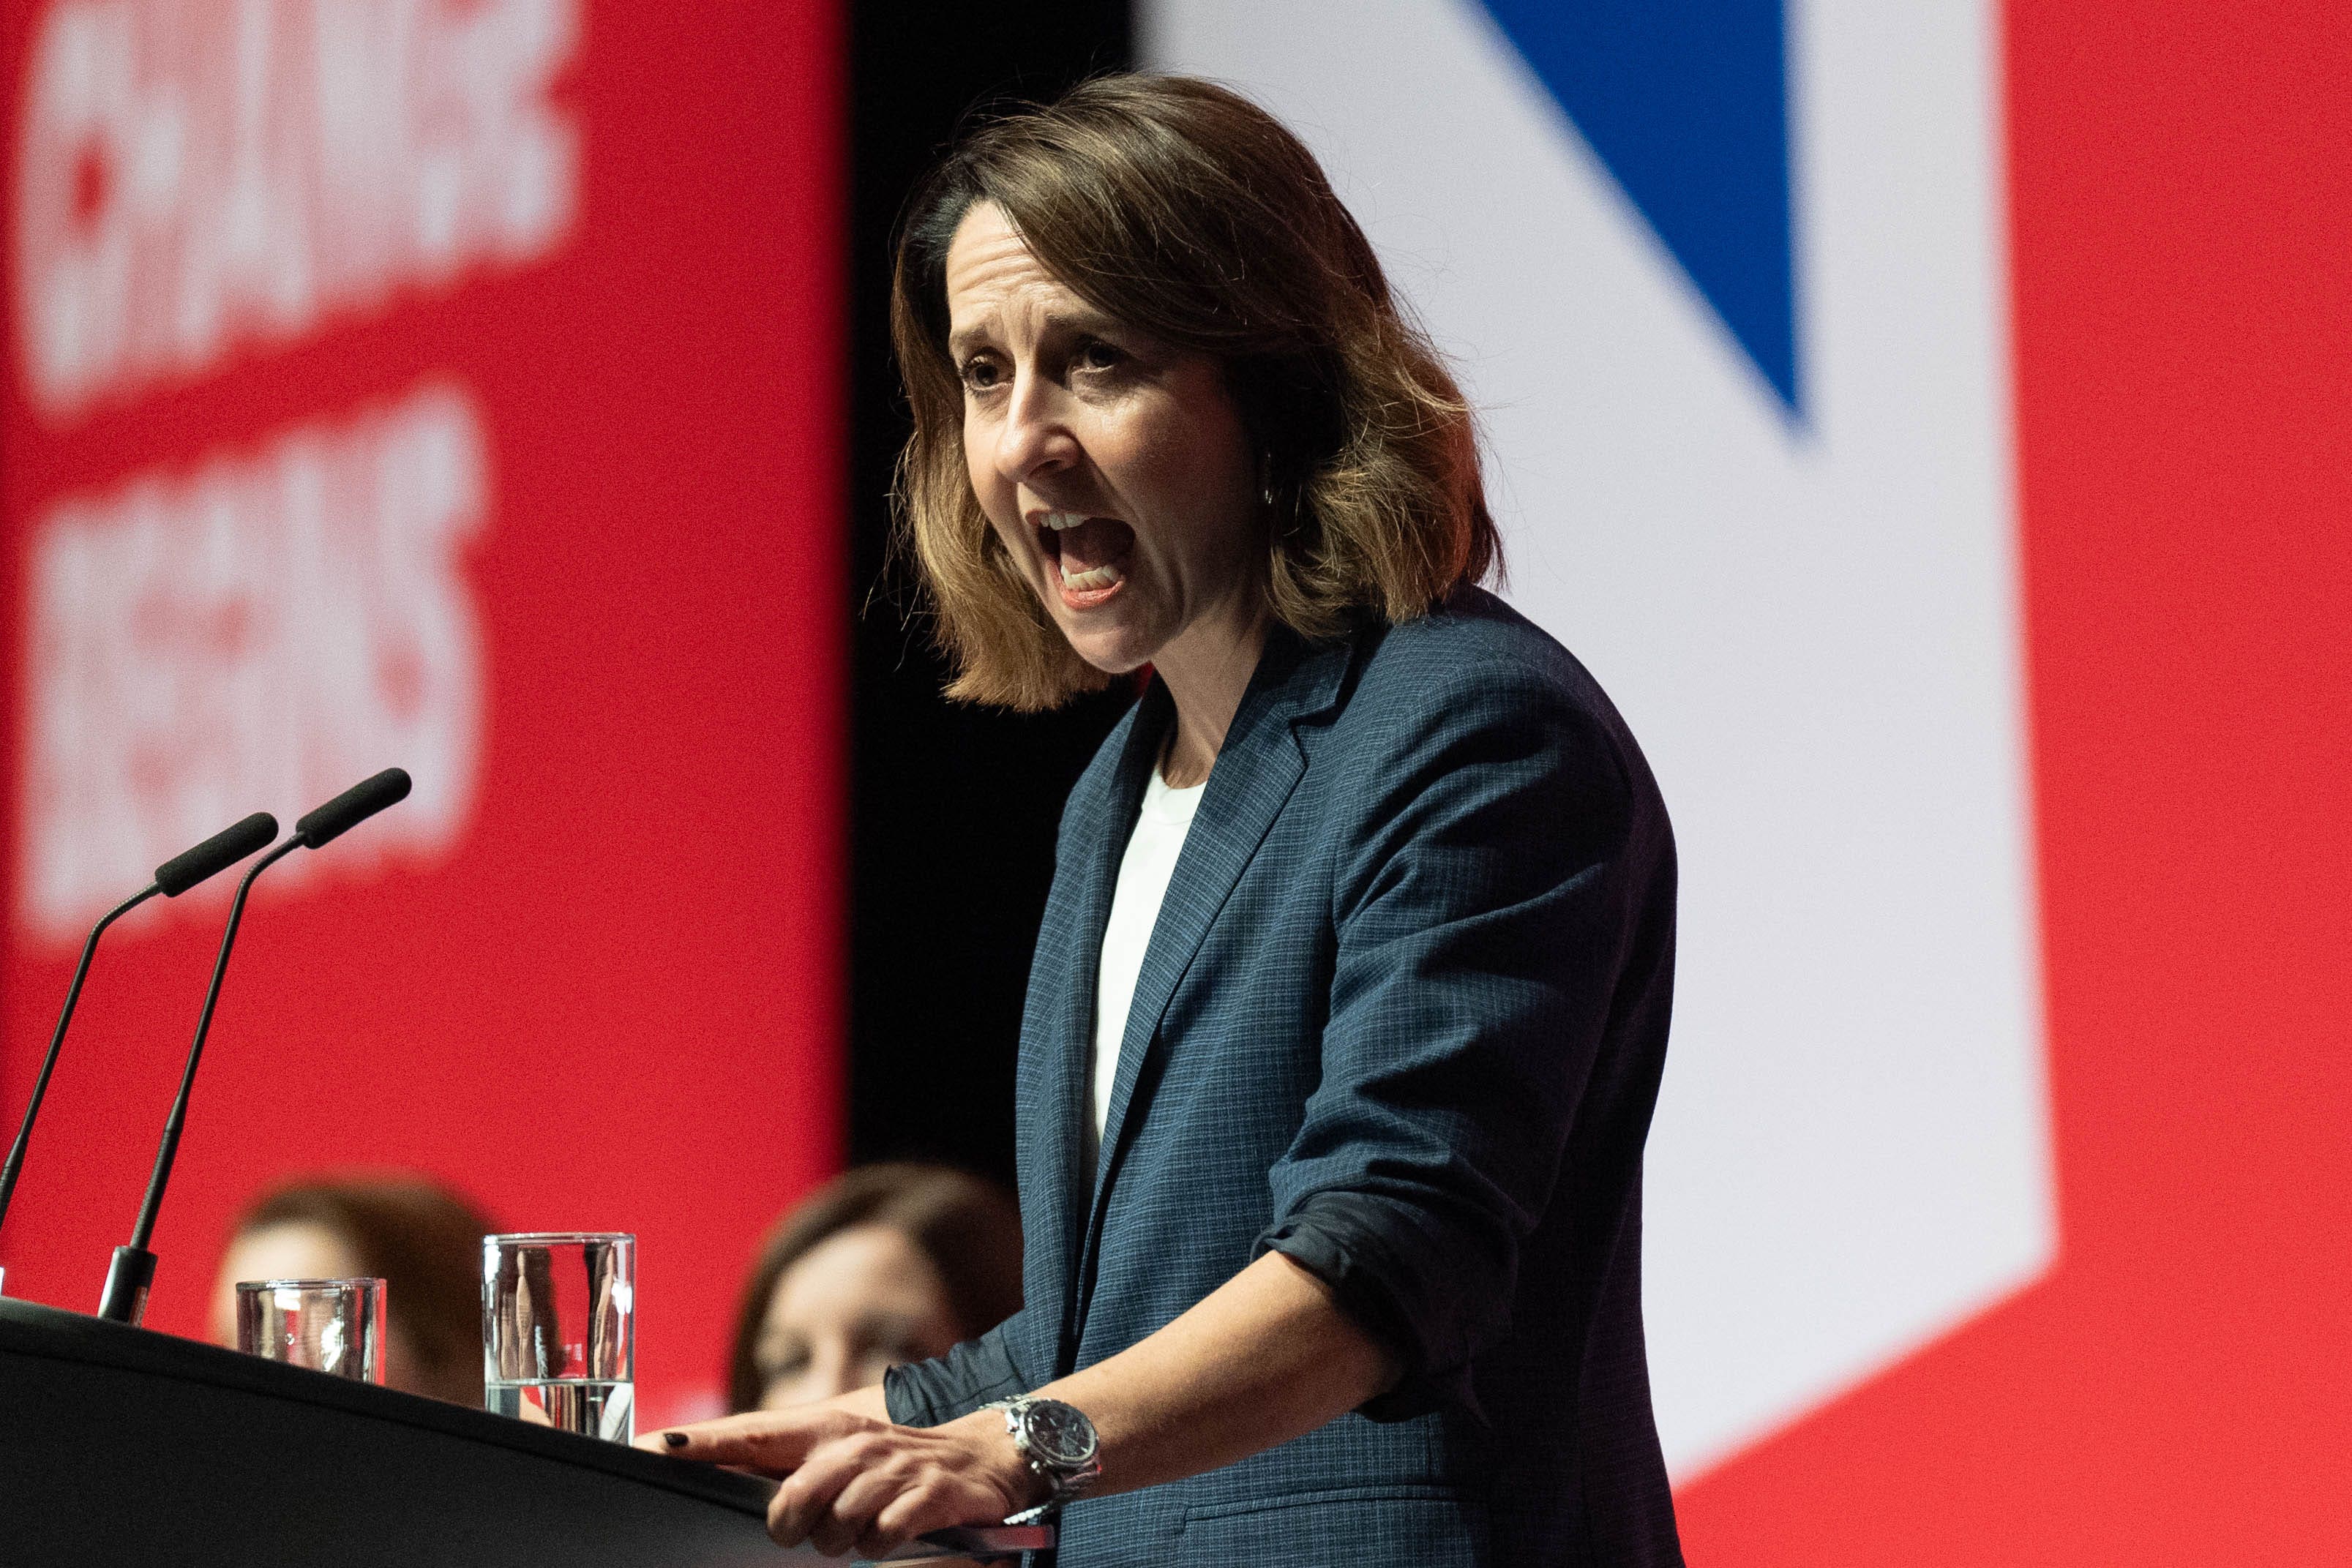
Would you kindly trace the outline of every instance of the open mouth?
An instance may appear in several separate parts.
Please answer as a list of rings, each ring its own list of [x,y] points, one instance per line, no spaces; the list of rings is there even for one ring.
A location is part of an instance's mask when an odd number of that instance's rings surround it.
[[[1073,609],[1089,609],[1108,600],[1126,580],[1136,536],[1131,527],[1118,519],[1057,511],[1035,514],[1042,548],[1053,568],[1064,602]]]

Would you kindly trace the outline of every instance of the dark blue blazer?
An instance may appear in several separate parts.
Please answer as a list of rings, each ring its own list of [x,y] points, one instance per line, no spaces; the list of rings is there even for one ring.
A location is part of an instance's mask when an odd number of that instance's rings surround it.
[[[1016,1091],[1026,1306],[1004,1324],[939,1360],[893,1371],[887,1390],[895,1420],[932,1425],[1117,1354],[1179,1315],[1271,1247],[1330,1281],[1346,1308],[1398,1349],[1408,1373],[1398,1390],[1295,1441],[1201,1477],[1073,1505],[1063,1521],[1062,1568],[1118,1564],[1657,1564],[1681,1562],[1649,1396],[1640,1311],[1640,1165],[1666,1046],[1674,941],[1675,861],[1668,820],[1643,757],[1606,696],[1570,654],[1491,595],[1468,589],[1431,617],[1312,647],[1277,630],[1234,719],[1172,876],[1130,1007],[1100,1156],[1088,1181],[1082,1134],[1098,952],[1119,863],[1173,708],[1157,683],[1109,737],[1069,799],[1028,993]]]

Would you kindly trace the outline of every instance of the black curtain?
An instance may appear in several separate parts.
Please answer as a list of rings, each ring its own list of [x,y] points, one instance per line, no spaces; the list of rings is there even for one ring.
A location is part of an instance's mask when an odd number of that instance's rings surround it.
[[[945,703],[942,664],[904,615],[911,596],[886,573],[889,475],[908,426],[889,354],[887,326],[888,237],[905,195],[975,103],[1000,97],[1047,98],[1084,76],[1129,64],[1132,40],[1127,0],[1048,0],[1026,5],[854,5],[851,16],[852,579],[854,624],[849,1148],[852,1159],[935,1158],[1012,1180],[1013,1067],[1026,973],[1051,873],[1055,828],[1068,789],[1125,706],[1123,697],[1098,697],[1050,716],[1017,716]]]

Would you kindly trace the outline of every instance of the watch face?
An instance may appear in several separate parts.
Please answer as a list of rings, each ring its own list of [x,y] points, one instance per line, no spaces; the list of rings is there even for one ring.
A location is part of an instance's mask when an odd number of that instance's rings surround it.
[[[1029,1404],[1024,1416],[1024,1434],[1036,1457],[1055,1468],[1080,1468],[1093,1460],[1099,1441],[1090,1420],[1076,1407],[1056,1400],[1042,1399]]]

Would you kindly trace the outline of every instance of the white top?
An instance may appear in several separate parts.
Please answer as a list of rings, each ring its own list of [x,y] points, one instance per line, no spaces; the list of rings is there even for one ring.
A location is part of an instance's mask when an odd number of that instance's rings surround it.
[[[1106,1127],[1122,1040],[1146,950],[1182,846],[1206,785],[1171,789],[1156,766],[1148,782],[1138,821],[1121,861],[1101,950],[1095,1012],[1095,1045],[1091,1079],[1093,1146],[1097,1148]]]

